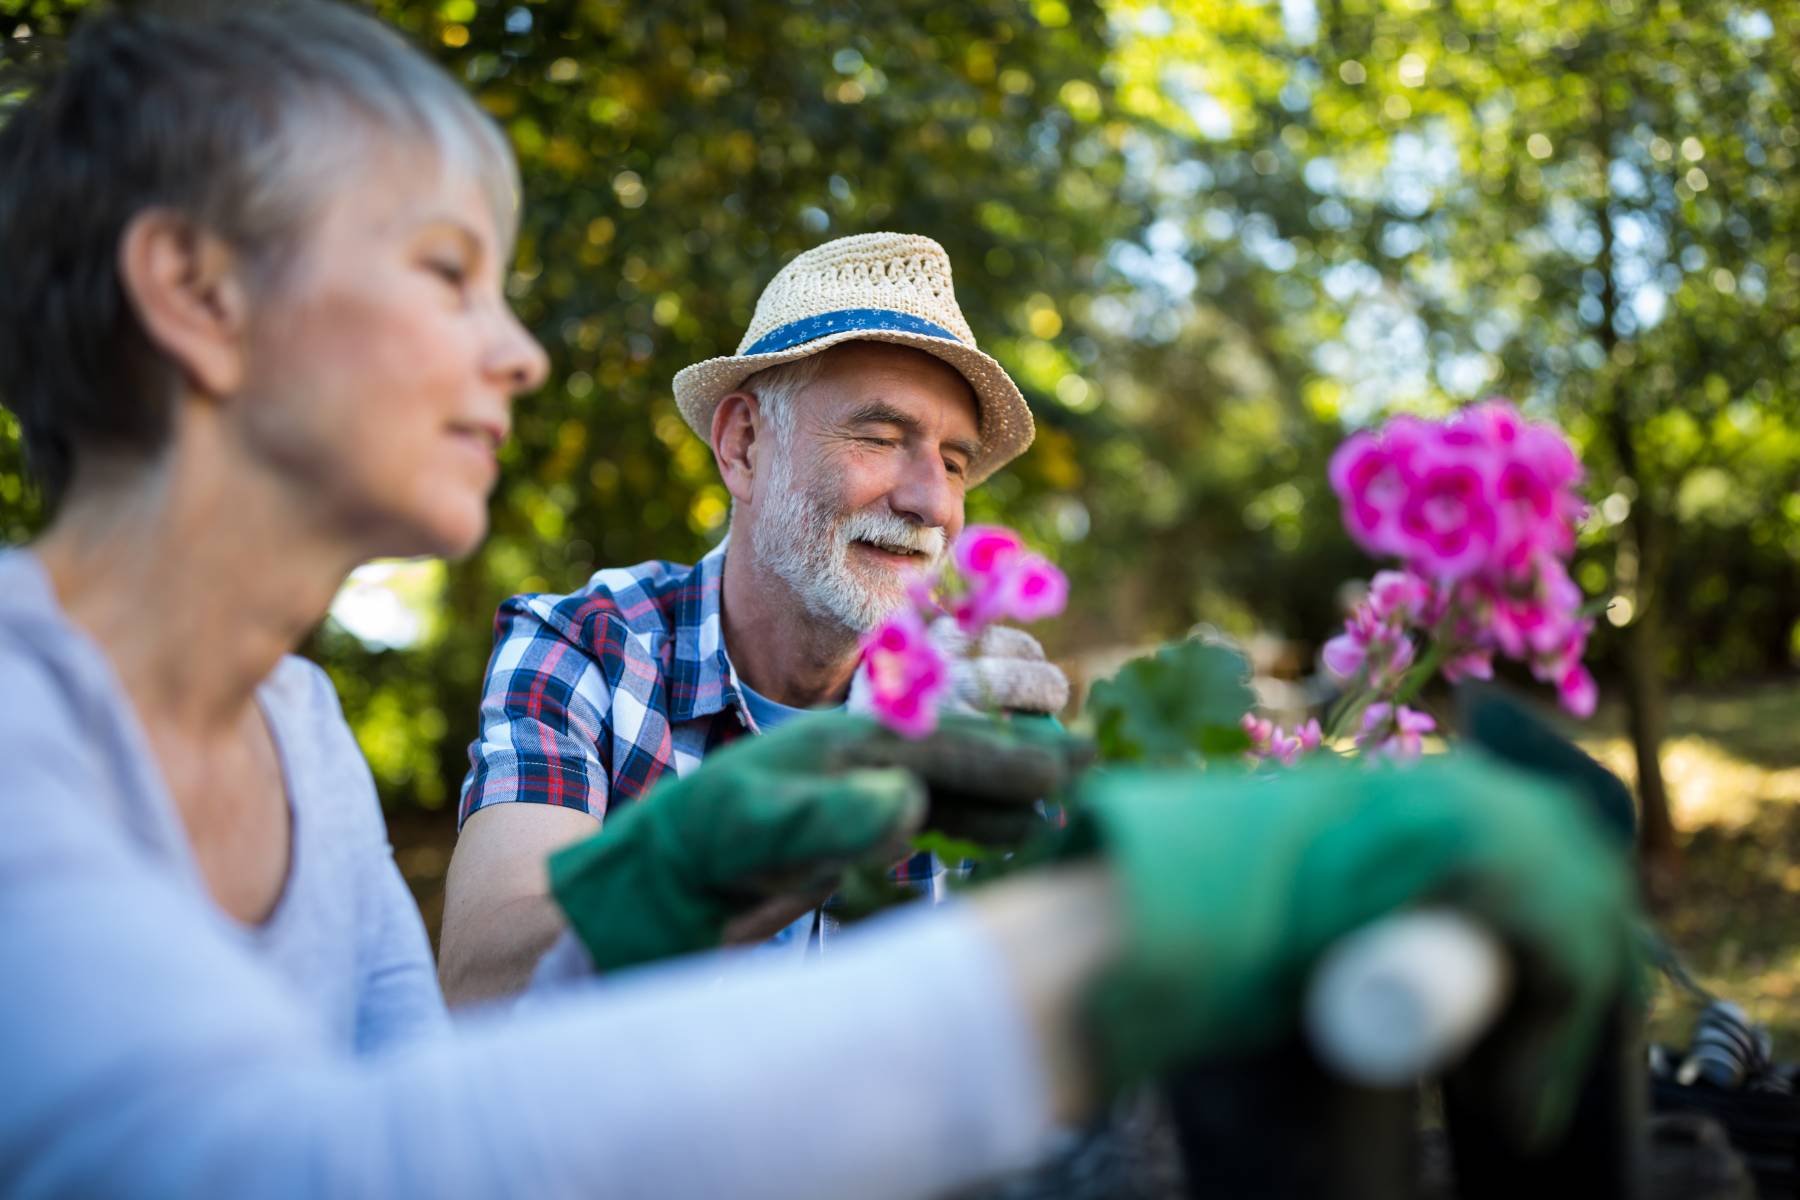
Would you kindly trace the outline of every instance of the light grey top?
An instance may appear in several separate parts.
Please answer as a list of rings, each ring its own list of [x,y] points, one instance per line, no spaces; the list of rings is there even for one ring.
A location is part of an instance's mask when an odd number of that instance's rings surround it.
[[[0,1194],[10,1196],[318,1196],[901,1197],[934,1195],[1039,1154],[1049,1130],[1041,1068],[993,953],[966,912],[938,910],[888,919],[810,973],[743,956],[710,956],[590,983],[512,1020],[497,1015],[448,1031],[419,917],[393,865],[369,777],[322,672],[287,659],[258,693],[281,753],[294,815],[294,858],[285,893],[268,923],[252,930],[223,915],[205,889],[142,729],[104,655],[61,614],[39,564],[25,551],[0,556],[0,990]],[[806,1128],[831,1128],[830,1138],[795,1139]]]

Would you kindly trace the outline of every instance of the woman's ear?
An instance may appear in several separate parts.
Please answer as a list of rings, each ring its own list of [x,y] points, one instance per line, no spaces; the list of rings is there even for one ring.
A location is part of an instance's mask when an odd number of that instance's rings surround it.
[[[712,420],[710,441],[724,485],[735,501],[747,504],[751,499],[760,450],[758,438],[759,401],[751,392],[735,391],[724,397],[715,408]]]
[[[173,210],[156,208],[142,211],[129,220],[121,240],[118,267],[123,290],[150,342],[178,368],[189,387],[205,396],[226,396],[239,389],[243,381],[248,302],[237,254],[221,239]]]

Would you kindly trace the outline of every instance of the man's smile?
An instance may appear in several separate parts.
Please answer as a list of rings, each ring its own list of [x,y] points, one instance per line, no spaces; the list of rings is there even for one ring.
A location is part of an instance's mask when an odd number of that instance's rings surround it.
[[[917,568],[927,566],[931,557],[923,551],[895,543],[858,539],[853,539],[850,544],[852,549],[861,552],[864,557],[895,567]]]

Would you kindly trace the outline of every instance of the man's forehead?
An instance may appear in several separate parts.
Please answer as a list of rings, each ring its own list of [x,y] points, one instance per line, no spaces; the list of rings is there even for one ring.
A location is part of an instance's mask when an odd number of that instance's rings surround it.
[[[856,409],[884,404],[914,419],[940,414],[967,422],[971,434],[979,425],[979,409],[973,388],[953,366],[922,350],[890,344],[861,342],[835,348],[810,391],[822,409],[841,419]]]

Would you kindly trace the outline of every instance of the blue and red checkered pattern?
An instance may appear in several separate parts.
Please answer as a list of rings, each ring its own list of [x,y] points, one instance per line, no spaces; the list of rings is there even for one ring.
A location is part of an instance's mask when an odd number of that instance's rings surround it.
[[[725,542],[690,567],[658,560],[599,572],[574,594],[518,594],[500,605],[480,710],[480,733],[470,748],[471,769],[464,782],[458,807],[458,828],[475,810],[506,801],[544,803],[579,809],[601,821],[609,811],[640,798],[668,773],[684,776],[715,748],[755,730],[723,643],[720,602]],[[943,871],[930,855],[919,854],[900,866],[895,878],[923,888]]]

